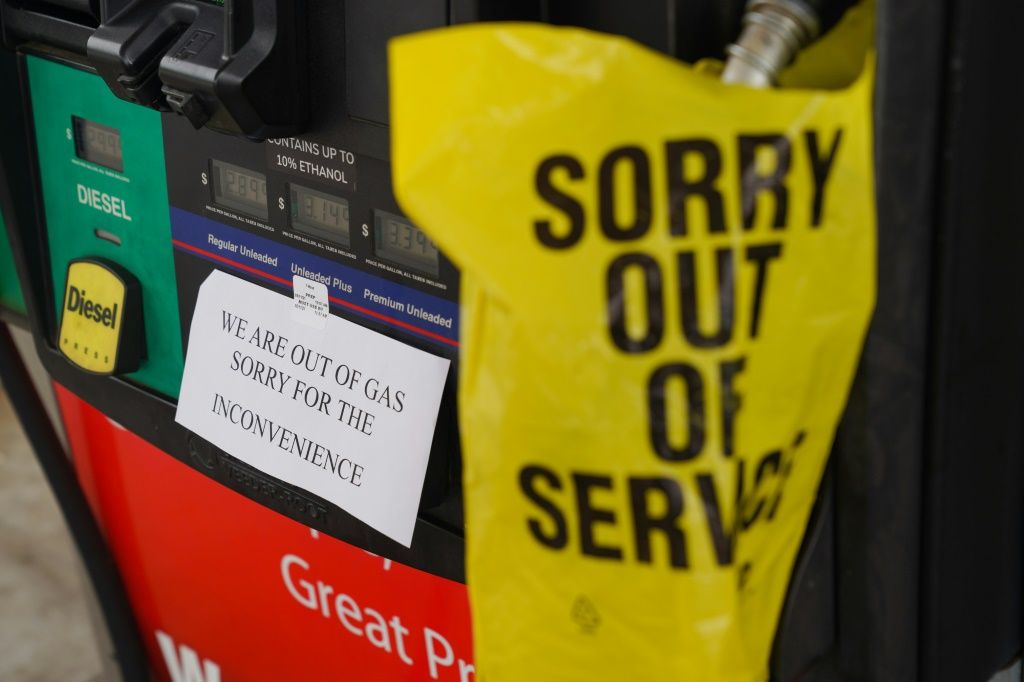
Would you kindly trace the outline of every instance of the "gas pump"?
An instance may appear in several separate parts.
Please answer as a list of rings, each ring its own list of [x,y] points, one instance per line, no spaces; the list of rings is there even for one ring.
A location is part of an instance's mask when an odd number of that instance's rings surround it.
[[[19,61],[27,112],[25,126],[36,171],[39,228],[17,221],[25,261],[42,286],[34,286],[32,324],[45,364],[54,378],[78,478],[110,545],[150,659],[158,676],[222,674],[241,679],[321,678],[344,666],[354,678],[422,679],[434,673],[453,680],[473,675],[461,555],[458,444],[454,421],[454,378],[449,379],[434,438],[414,544],[405,548],[323,500],[234,459],[173,422],[190,320],[199,286],[216,267],[271,288],[288,290],[295,272],[330,286],[332,312],[437,355],[457,357],[458,281],[456,269],[399,210],[391,194],[387,146],[383,64],[365,95],[367,120],[345,114],[335,92],[321,80],[319,110],[308,133],[263,144],[247,141],[244,134],[289,133],[297,124],[234,131],[241,137],[199,128],[181,94],[180,116],[139,105],[144,92],[160,97],[171,78],[142,69],[132,87],[113,93],[107,82],[125,83],[124,72],[112,77],[104,49],[117,39],[118,22],[108,22],[96,33],[75,30],[21,46]],[[291,36],[316,52],[327,82],[345,77],[327,64],[343,63],[347,53],[373,64],[391,29],[381,25],[363,52],[335,38],[328,26],[377,22],[375,14],[346,17],[342,6],[318,6],[320,35]],[[158,30],[163,11],[184,11],[199,22],[171,56],[180,61],[203,48],[203,21],[225,21],[225,9],[213,5],[138,3],[117,18]],[[10,38],[22,21],[69,28],[71,14],[5,6],[5,27]],[[224,110],[204,99],[210,127],[249,125],[247,105],[222,94]],[[121,328],[112,342],[71,324],[97,310],[95,327]],[[268,594],[276,605],[257,620],[247,615],[253,594]],[[141,55],[161,61],[170,44],[140,46]],[[173,607],[198,600],[222,605],[212,611]],[[211,628],[236,635],[210,644]],[[290,44],[286,56],[304,63],[304,52]],[[294,64],[278,75],[294,86]],[[123,523],[153,524],[140,534]],[[431,26],[429,13],[409,28]],[[105,299],[111,277],[122,285]],[[222,580],[235,575],[230,597]],[[300,92],[294,92],[297,111],[305,109]],[[238,39],[239,64],[248,50]],[[274,118],[256,102],[259,117]],[[211,95],[198,88],[193,102]]]
[[[0,310],[6,318],[23,318],[26,314],[25,305],[10,244],[7,239],[1,239],[0,244]],[[6,54],[0,60],[0,71],[4,82],[13,85],[17,82],[17,66],[13,57]],[[7,116],[5,123],[10,123],[11,116]],[[0,234],[6,234],[6,229],[0,229]]]
[[[12,254],[8,245],[4,242],[5,249],[0,250],[0,266],[3,270],[3,281],[0,285],[0,303],[6,310],[24,314],[24,305]]]
[[[458,267],[399,209],[391,185],[386,44],[395,35],[477,21],[530,20],[621,34],[685,61],[732,55],[734,69],[761,65],[744,51],[742,2],[603,2],[184,0],[1,0],[4,43],[14,52],[22,109],[0,159],[12,187],[3,201],[17,269],[0,260],[0,302],[5,310],[25,312],[43,363],[55,382],[78,482],[105,537],[152,670],[159,679],[475,679],[464,564],[461,462],[456,406],[460,287]],[[994,214],[991,243],[967,231],[962,211],[1007,201],[1010,169],[984,183],[958,176],[943,181],[972,187],[973,197],[945,194],[936,177],[957,172],[932,154],[936,144],[968,165],[983,163],[948,122],[957,116],[975,117],[990,91],[936,113],[946,82],[945,66],[962,57],[972,75],[993,66],[983,38],[1008,26],[960,1],[878,3],[880,84],[876,97],[880,225],[879,305],[857,385],[800,556],[777,634],[772,679],[987,679],[1020,652],[1020,501],[1008,473],[1019,472],[1020,442],[1012,436],[1022,395],[1006,383],[980,391],[976,347],[950,322],[980,296],[991,302],[1019,280],[1005,269],[1022,244]],[[296,274],[325,286],[330,314],[452,362],[437,420],[412,543],[408,548],[315,494],[257,469],[182,427],[173,417],[201,283],[217,270],[287,295]],[[956,521],[947,466],[979,488],[963,494],[977,533]],[[986,465],[970,469],[951,448],[982,427]],[[823,33],[849,3],[808,3]],[[990,302],[969,312],[979,329],[1003,318]],[[990,586],[977,600],[947,589],[956,580]],[[965,241],[969,260],[941,249],[950,234]],[[1024,333],[1011,324],[998,347],[1011,347]],[[953,548],[974,548],[990,558],[979,565]],[[942,52],[947,29],[959,38],[953,55]],[[986,410],[956,398],[989,395]],[[987,261],[990,277],[972,275]],[[949,384],[926,382],[929,371]]]

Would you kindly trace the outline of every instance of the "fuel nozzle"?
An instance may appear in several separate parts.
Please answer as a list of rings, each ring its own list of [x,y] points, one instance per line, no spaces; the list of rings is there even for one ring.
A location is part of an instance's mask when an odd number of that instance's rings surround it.
[[[743,19],[743,27],[738,40],[726,49],[728,56],[721,78],[725,83],[742,84],[757,88],[768,88],[775,85],[779,72],[791,62],[799,51],[817,37],[820,31],[818,3],[802,0],[749,0]]]

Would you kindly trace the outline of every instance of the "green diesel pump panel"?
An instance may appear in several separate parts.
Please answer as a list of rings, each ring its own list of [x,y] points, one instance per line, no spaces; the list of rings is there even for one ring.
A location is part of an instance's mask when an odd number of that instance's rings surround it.
[[[4,308],[23,315],[27,313],[10,245],[6,235],[4,221],[0,215],[0,307]]]
[[[141,282],[146,356],[139,370],[128,375],[130,379],[174,398],[179,393],[183,364],[160,113],[118,100],[97,75],[30,55],[27,65],[44,205],[56,310],[61,312],[68,265],[74,258],[97,257],[115,262],[133,274]]]

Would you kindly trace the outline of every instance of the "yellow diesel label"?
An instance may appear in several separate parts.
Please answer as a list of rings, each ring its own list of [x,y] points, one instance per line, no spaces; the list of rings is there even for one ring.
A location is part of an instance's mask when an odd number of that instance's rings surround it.
[[[60,332],[60,347],[65,356],[81,368],[94,373],[105,374],[113,373],[116,364],[126,297],[126,285],[116,273],[99,263],[82,261],[72,263],[68,270]]]

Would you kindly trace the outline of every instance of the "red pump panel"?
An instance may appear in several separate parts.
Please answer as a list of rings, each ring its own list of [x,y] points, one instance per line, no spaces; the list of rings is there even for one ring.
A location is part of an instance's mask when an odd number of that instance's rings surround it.
[[[211,481],[121,427],[59,385],[55,388],[81,483],[105,531],[123,577],[159,679],[176,681],[341,680],[361,681],[442,680],[456,682],[475,680],[466,586],[392,562],[316,532]]]

